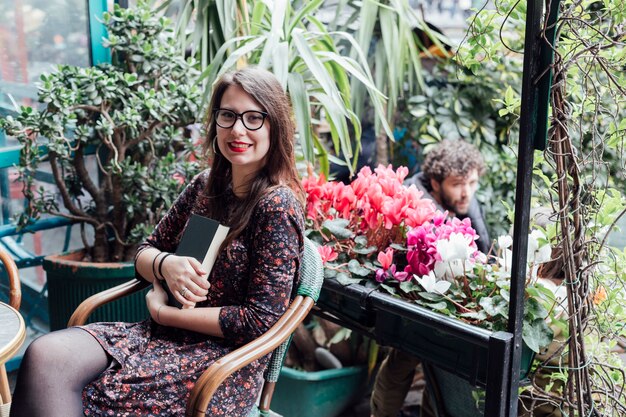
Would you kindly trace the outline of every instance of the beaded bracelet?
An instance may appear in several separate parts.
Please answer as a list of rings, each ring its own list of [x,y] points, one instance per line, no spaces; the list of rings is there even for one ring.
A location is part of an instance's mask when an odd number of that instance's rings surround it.
[[[169,256],[173,254],[169,253],[166,253],[161,259],[159,263],[158,270],[159,275],[161,278],[161,280],[165,280],[165,278],[162,273],[162,266],[164,262],[164,260]]]

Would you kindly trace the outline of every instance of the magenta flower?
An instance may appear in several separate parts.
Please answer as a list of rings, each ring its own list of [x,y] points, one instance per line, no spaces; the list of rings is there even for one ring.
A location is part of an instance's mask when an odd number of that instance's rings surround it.
[[[382,283],[386,280],[387,275],[386,271],[382,269],[377,269],[375,277],[377,282]]]
[[[186,179],[185,178],[181,173],[177,172],[172,175],[172,178],[177,181],[181,185],[185,183]]]
[[[395,279],[400,282],[402,282],[407,281],[410,275],[409,273],[402,271],[396,271],[396,265],[394,264],[390,267],[389,271],[390,275]]]
[[[407,232],[407,260],[408,264],[403,271],[421,276],[427,275],[434,270],[437,263],[454,255],[446,252],[458,247],[459,245],[449,245],[450,239],[463,243],[462,248],[468,259],[472,260],[477,252],[476,240],[478,236],[472,227],[470,219],[447,218],[447,213],[436,212],[431,222],[427,222]],[[439,253],[438,246],[442,250],[447,253]]]

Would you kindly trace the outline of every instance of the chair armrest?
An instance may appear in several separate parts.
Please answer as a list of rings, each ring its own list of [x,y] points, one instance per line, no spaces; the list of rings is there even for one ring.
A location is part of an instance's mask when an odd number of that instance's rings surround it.
[[[91,314],[98,308],[103,305],[121,298],[141,290],[150,285],[150,283],[146,281],[137,279],[132,280],[98,293],[91,296],[84,300],[75,310],[69,320],[68,327],[75,326],[84,325]]]
[[[290,337],[297,327],[306,317],[314,304],[313,298],[298,295],[294,299],[284,315],[263,335],[217,360],[200,376],[192,390],[187,407],[186,417],[204,417],[210,401],[214,393],[224,380],[234,372],[273,351],[282,343]]]
[[[21,302],[21,285],[18,270],[16,264],[10,255],[4,251],[0,249],[0,261],[3,265],[8,277],[9,283],[9,305],[15,309],[19,310]]]

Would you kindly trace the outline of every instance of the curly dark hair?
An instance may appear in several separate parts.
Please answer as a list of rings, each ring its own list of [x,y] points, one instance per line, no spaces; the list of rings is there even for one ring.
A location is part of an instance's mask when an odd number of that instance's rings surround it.
[[[433,179],[439,182],[452,175],[466,176],[471,171],[476,169],[480,177],[485,171],[485,165],[482,157],[478,149],[473,145],[463,140],[443,140],[428,152],[422,165],[421,170],[424,174],[427,180]]]

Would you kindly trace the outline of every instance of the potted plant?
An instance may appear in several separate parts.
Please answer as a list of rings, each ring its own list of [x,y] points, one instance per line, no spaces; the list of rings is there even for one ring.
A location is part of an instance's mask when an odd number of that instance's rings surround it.
[[[510,250],[511,238],[506,236],[498,238],[498,252],[487,255],[480,253],[475,244],[477,237],[469,219],[448,218],[446,213],[436,212],[430,200],[421,198],[421,193],[414,186],[406,187],[402,183],[409,169],[378,166],[373,173],[368,166],[360,171],[355,181],[348,185],[311,175],[303,181],[307,195],[307,213],[310,237],[317,240],[324,264],[326,277],[335,279],[343,285],[364,284],[450,316],[493,331],[504,330],[508,319],[508,293],[512,255]],[[525,320],[525,339],[529,347],[536,352],[551,342],[551,334],[545,320],[555,301],[537,280],[537,266],[550,260],[551,249],[544,234],[537,229],[530,235],[528,297]],[[356,316],[356,322],[364,318]]]
[[[360,397],[367,385],[369,374],[367,364],[370,355],[377,353],[377,346],[372,339],[352,332],[348,329],[317,316],[311,316],[295,331],[285,358],[272,400],[272,410],[281,415],[288,416],[312,417],[319,416],[334,417],[339,415]],[[302,400],[293,401],[294,397]]]
[[[348,185],[311,175],[303,181],[307,195],[308,236],[318,242],[328,280],[318,302],[322,309],[337,315],[384,343],[392,341],[411,352],[413,348],[425,355],[424,359],[450,360],[451,368],[464,364],[458,375],[470,375],[475,352],[460,345],[456,335],[447,335],[441,327],[435,332],[424,322],[417,306],[433,310],[432,321],[440,321],[436,312],[463,321],[465,328],[474,328],[479,334],[486,329],[492,334],[507,329],[512,252],[510,248],[512,241],[507,235],[498,239],[497,251],[486,255],[478,252],[475,242],[477,236],[468,219],[447,218],[447,213],[436,212],[428,199],[423,199],[418,189],[401,184],[409,169],[378,166],[373,172],[367,167],[363,168],[354,181]],[[551,343],[553,334],[549,324],[560,308],[556,288],[538,279],[537,266],[551,259],[551,248],[545,235],[537,229],[529,238],[529,275],[527,281],[523,336],[527,348],[522,360],[522,376],[528,372],[534,354]],[[486,375],[483,371],[473,374],[478,385],[484,386]],[[428,352],[419,350],[426,344],[430,347]],[[486,369],[486,363],[477,368]]]
[[[17,223],[22,227],[47,215],[60,216],[79,224],[84,250],[62,257],[44,260],[44,267],[48,272],[49,303],[51,310],[51,329],[63,327],[78,302],[90,294],[132,278],[135,272],[131,262],[137,245],[154,227],[182,189],[186,179],[198,171],[197,163],[190,160],[191,138],[185,127],[195,123],[200,113],[201,93],[195,83],[198,75],[193,60],[185,60],[173,37],[170,23],[166,18],[155,16],[143,1],[135,9],[125,9],[118,6],[102,17],[109,35],[102,43],[111,50],[111,63],[85,68],[62,65],[50,74],[41,76],[38,99],[43,108],[21,107],[17,116],[0,120],[0,127],[18,139],[21,145],[19,171],[27,204]],[[35,173],[45,163],[49,164],[55,188],[35,185]],[[86,276],[93,284],[83,284],[68,277],[84,262],[88,262]],[[101,282],[93,274],[112,267],[114,279]]]

